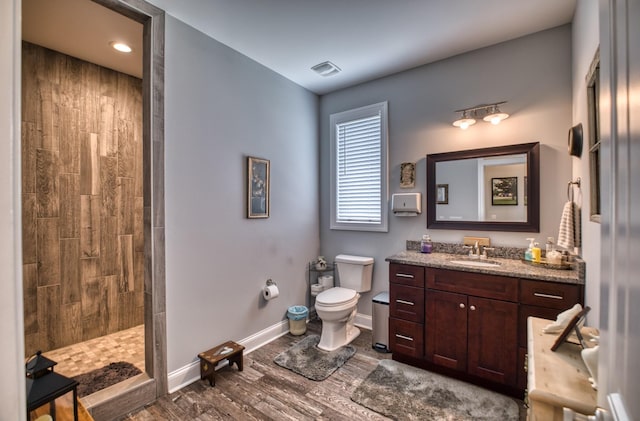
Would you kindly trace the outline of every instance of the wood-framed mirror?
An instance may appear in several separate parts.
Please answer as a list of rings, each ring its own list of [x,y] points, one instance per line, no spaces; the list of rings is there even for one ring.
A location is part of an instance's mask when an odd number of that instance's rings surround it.
[[[539,186],[540,160],[540,146],[538,142],[426,155],[426,198],[427,229],[479,230],[486,231],[539,232],[540,220]],[[448,185],[448,199],[446,204],[438,200],[437,185]]]

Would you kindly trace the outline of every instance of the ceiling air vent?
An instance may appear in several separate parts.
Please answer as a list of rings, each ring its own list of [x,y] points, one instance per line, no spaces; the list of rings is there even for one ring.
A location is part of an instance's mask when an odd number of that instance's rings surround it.
[[[316,65],[310,68],[320,75],[325,77],[333,75],[338,73],[342,70],[334,64],[329,61],[324,62]]]

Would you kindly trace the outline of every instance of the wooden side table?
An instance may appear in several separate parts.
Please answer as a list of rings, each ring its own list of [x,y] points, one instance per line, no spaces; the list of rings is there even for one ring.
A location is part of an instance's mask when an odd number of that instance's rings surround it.
[[[597,394],[588,379],[589,375],[588,371],[582,360],[580,352],[582,348],[578,345],[571,343],[564,343],[554,352],[550,350],[558,334],[544,334],[541,329],[554,321],[538,318],[528,317],[528,398],[529,402],[528,421],[563,421],[563,406],[585,415],[593,415],[596,409]]]
[[[198,355],[200,359],[200,372],[201,380],[208,379],[211,386],[215,386],[215,369],[219,363],[225,359],[229,361],[229,366],[232,366],[234,362],[238,366],[238,371],[243,371],[243,352],[245,347],[232,341],[228,341]]]

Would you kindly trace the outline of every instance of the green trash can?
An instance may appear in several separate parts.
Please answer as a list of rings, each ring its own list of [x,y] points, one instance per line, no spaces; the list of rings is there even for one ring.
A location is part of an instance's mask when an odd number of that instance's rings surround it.
[[[292,335],[303,335],[306,331],[306,322],[308,314],[308,310],[306,306],[290,306],[287,312],[287,316],[289,320],[289,330]]]

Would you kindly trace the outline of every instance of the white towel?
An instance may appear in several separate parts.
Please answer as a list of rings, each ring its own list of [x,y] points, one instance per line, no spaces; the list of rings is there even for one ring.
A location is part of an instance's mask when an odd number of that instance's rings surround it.
[[[568,201],[563,208],[560,224],[557,244],[562,247],[571,251],[576,247],[581,247],[580,213],[578,206],[572,201]]]
[[[550,324],[543,328],[543,333],[558,333],[564,330],[568,324],[573,318],[576,315],[582,310],[582,306],[579,304],[575,304],[573,307],[558,314],[556,321]]]

